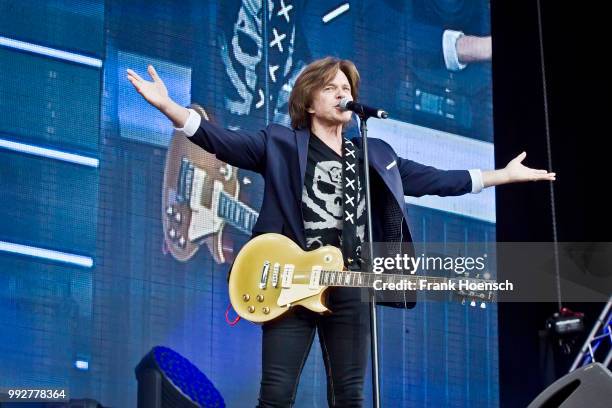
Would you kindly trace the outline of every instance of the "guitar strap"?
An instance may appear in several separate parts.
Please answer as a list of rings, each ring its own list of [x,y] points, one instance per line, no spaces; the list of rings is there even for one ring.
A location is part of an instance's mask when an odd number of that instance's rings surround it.
[[[361,152],[356,145],[346,138],[343,138],[343,174],[342,178],[343,210],[343,226],[341,238],[342,251],[345,261],[345,266],[350,270],[360,270],[361,266],[362,243],[363,231],[360,237],[357,230],[364,231],[364,208],[358,208],[364,206],[365,200],[362,200],[361,191],[363,184],[363,176],[360,170],[358,156]]]

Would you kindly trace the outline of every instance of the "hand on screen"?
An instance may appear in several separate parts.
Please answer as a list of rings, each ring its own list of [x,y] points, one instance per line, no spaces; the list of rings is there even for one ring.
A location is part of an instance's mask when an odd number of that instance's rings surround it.
[[[147,69],[148,72],[153,81],[148,81],[141,78],[137,73],[130,69],[127,69],[127,78],[138,92],[143,96],[145,100],[155,107],[161,110],[163,105],[168,103],[169,99],[167,88],[164,83],[160,78],[152,65],[149,65]]]
[[[482,37],[468,35],[460,37],[457,41],[456,46],[458,58],[461,63],[471,63],[476,62],[491,61],[492,57],[492,37],[490,36]]]

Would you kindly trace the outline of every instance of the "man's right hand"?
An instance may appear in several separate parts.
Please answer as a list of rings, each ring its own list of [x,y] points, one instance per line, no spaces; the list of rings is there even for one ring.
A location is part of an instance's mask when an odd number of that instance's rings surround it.
[[[130,69],[127,69],[127,78],[132,84],[139,94],[140,93],[146,101],[159,110],[171,120],[175,127],[182,128],[189,117],[189,113],[187,109],[177,104],[169,97],[167,88],[164,83],[160,78],[152,65],[149,65],[147,70],[153,81],[148,81],[141,78],[137,73]]]
[[[161,110],[164,105],[168,103],[169,98],[167,89],[163,81],[159,77],[153,66],[149,64],[147,70],[153,81],[153,82],[142,79],[137,73],[130,69],[127,69],[127,78],[139,93],[143,96],[145,100],[158,109]]]

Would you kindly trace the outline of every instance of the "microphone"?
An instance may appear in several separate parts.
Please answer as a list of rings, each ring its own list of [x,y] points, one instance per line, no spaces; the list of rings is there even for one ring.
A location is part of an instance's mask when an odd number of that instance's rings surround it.
[[[338,106],[344,110],[349,110],[356,113],[357,115],[362,116],[366,118],[370,117],[374,117],[384,119],[388,118],[388,113],[383,110],[374,108],[352,101],[345,97],[341,99]]]

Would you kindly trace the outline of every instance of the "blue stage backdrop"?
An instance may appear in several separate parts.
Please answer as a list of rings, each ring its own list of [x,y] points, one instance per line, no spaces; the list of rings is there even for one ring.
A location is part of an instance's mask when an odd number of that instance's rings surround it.
[[[154,345],[165,345],[184,355],[209,377],[230,407],[254,406],[258,395],[260,368],[260,327],[243,321],[231,328],[223,317],[229,303],[226,277],[232,257],[249,237],[249,230],[226,224],[222,230],[204,201],[193,204],[200,207],[188,231],[176,231],[165,209],[182,194],[176,180],[185,148],[203,170],[229,172],[240,202],[257,212],[261,202],[264,181],[257,174],[229,167],[183,140],[161,114],[146,104],[125,78],[128,66],[146,77],[146,64],[154,64],[176,102],[186,105],[199,102],[222,126],[255,130],[273,122],[288,124],[287,100],[300,69],[314,59],[329,55],[354,60],[362,76],[361,100],[387,109],[392,118],[385,122],[370,120],[370,135],[385,139],[404,157],[442,168],[493,168],[491,62],[472,63],[460,70],[448,69],[443,57],[443,33],[448,29],[479,36],[490,36],[490,12],[487,0],[335,1],[281,0],[182,1],[88,0],[1,0],[0,5],[0,361],[0,386],[69,387],[72,397],[90,397],[112,407],[135,407],[137,385],[133,368]],[[494,305],[486,309],[465,307],[457,303],[422,303],[412,310],[380,309],[380,339],[383,406],[425,407],[498,407],[497,311]],[[494,190],[455,198],[405,198],[414,239],[423,242],[495,242]],[[300,381],[296,407],[326,406],[325,374],[321,352],[316,339]],[[188,238],[183,249],[169,236],[180,232]],[[366,403],[370,404],[371,392],[368,377]]]

